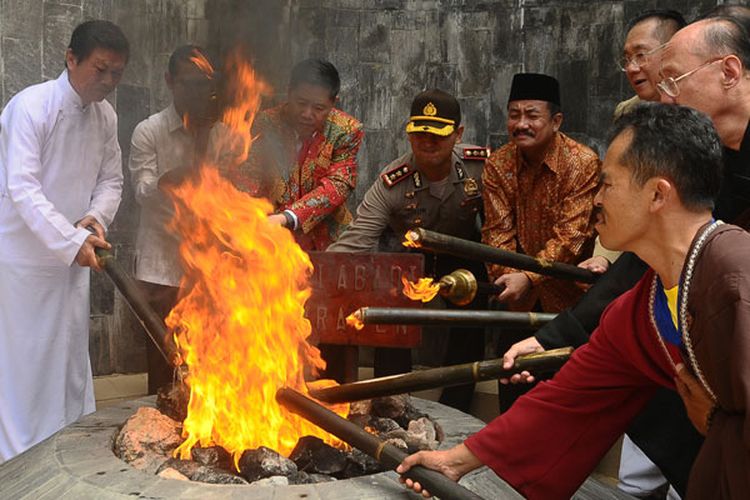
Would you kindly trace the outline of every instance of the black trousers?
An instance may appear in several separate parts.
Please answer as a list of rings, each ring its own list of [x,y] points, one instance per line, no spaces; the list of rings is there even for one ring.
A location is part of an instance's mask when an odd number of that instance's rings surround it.
[[[174,376],[174,368],[164,358],[149,336],[144,331],[144,336],[146,344],[148,375],[148,394],[156,394],[159,388],[172,384]],[[171,310],[176,305],[179,288],[151,283],[143,281],[138,282],[145,295],[149,304],[162,319],[166,318]]]

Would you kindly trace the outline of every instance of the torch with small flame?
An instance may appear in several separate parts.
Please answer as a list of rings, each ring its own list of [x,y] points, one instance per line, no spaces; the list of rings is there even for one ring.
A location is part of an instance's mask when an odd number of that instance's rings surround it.
[[[404,285],[403,294],[410,299],[425,302],[429,302],[438,294],[455,304],[461,306],[471,303],[479,292],[486,293],[501,293],[505,287],[488,283],[479,283],[473,273],[465,269],[458,269],[440,278],[436,284],[432,278],[421,278],[415,283],[409,281],[406,277],[402,275],[402,281]]]
[[[409,281],[406,276],[402,276],[403,294],[412,300],[426,302],[433,300],[438,294],[455,304],[462,306],[471,303],[479,292],[494,293],[500,293],[505,288],[491,284],[478,282],[473,274],[465,269],[458,269],[440,278],[436,284],[432,278],[421,278],[414,282]],[[357,309],[346,318],[347,325],[360,330],[365,326],[362,309]]]

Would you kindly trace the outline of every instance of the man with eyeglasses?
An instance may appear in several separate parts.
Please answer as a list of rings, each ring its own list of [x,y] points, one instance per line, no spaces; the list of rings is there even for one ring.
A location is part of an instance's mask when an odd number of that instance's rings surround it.
[[[625,74],[636,96],[618,104],[615,110],[615,118],[631,109],[641,101],[659,101],[659,93],[657,89],[659,53],[675,32],[684,27],[686,23],[682,15],[678,11],[663,9],[655,9],[641,12],[628,23],[626,39],[623,48],[623,54],[619,61],[620,68]]]
[[[735,18],[716,17],[698,21],[679,31],[663,52],[660,68],[661,79],[658,84],[662,101],[685,105],[702,111],[711,117],[718,131],[725,149],[726,160],[724,178],[716,212],[722,218],[743,225],[750,221],[750,108],[750,43],[746,26]]]
[[[179,258],[179,238],[166,228],[175,213],[170,197],[161,190],[166,186],[176,183],[197,170],[200,158],[205,152],[208,133],[217,117],[217,101],[215,93],[215,74],[203,49],[193,45],[184,45],[176,49],[170,57],[164,78],[172,96],[172,102],[164,109],[139,123],[133,132],[129,159],[129,168],[136,200],[140,207],[140,216],[135,243],[135,274],[150,305],[164,319],[176,304],[180,281],[183,273]],[[144,335],[146,343],[149,394],[155,394],[158,389],[171,383],[173,371],[150,340]]]

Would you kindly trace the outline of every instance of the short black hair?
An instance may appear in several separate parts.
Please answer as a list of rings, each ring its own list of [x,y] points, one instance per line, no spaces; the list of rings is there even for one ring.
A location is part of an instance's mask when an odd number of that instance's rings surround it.
[[[631,31],[639,23],[652,19],[658,20],[658,24],[656,28],[656,37],[663,43],[667,43],[674,33],[687,25],[686,21],[681,13],[672,9],[650,9],[641,12],[629,20],[626,29],[626,33]]]
[[[103,20],[89,20],[78,25],[74,30],[71,36],[70,42],[68,47],[78,62],[84,61],[95,49],[100,48],[107,49],[124,56],[126,61],[129,59],[130,47],[128,40],[120,28],[115,24],[109,21]]]
[[[706,57],[720,57],[732,54],[736,55],[741,61],[746,71],[750,69],[750,36],[747,28],[739,19],[732,17],[720,17],[714,17],[708,18],[702,22],[708,23],[704,32],[704,36],[705,48],[707,52]]]
[[[610,133],[609,143],[623,133],[632,133],[630,143],[619,159],[621,163],[631,168],[633,179],[641,186],[649,179],[658,176],[671,179],[684,206],[692,210],[712,209],[720,187],[723,165],[723,151],[720,139],[710,118],[697,110],[679,105],[656,103],[642,103],[616,120]]]
[[[338,71],[332,63],[321,59],[306,59],[296,64],[292,70],[290,79],[289,88],[293,89],[304,83],[320,86],[328,90],[331,99],[335,99],[340,91],[340,79]]]
[[[213,63],[204,50],[204,49],[199,46],[191,44],[187,44],[181,46],[174,50],[169,59],[168,64],[168,72],[173,77],[177,75],[179,63],[191,63],[191,59],[196,53],[202,56],[213,66]]]

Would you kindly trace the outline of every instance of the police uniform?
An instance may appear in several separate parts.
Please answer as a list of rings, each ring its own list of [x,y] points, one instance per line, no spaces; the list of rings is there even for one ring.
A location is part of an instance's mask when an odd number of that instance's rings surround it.
[[[457,145],[453,150],[452,165],[441,196],[431,186],[424,174],[415,167],[412,153],[403,155],[384,168],[379,178],[368,191],[358,208],[355,220],[336,242],[329,247],[328,251],[349,252],[396,251],[405,250],[401,243],[407,230],[418,227],[462,238],[479,241],[481,237],[481,223],[480,216],[483,206],[481,176],[485,160],[489,154],[488,148],[465,145]]]
[[[400,157],[384,168],[380,176],[370,188],[358,208],[356,217],[350,227],[327,250],[343,252],[408,251],[401,243],[407,230],[418,227],[474,241],[481,241],[482,175],[484,161],[489,155],[489,149],[468,145],[458,145],[453,149],[451,169],[441,188],[437,189],[413,163],[413,155],[409,153]],[[451,327],[443,364],[448,365],[481,360],[484,354],[484,329]],[[425,253],[425,273],[436,278],[460,268],[468,268],[481,281],[487,281],[486,269],[482,263],[464,260],[449,255]],[[375,348],[375,377],[411,371],[411,352],[407,349]],[[444,389],[440,402],[464,411],[469,411],[474,388],[473,384]],[[466,309],[486,309],[486,297],[477,297]],[[449,308],[457,307],[447,302]]]

